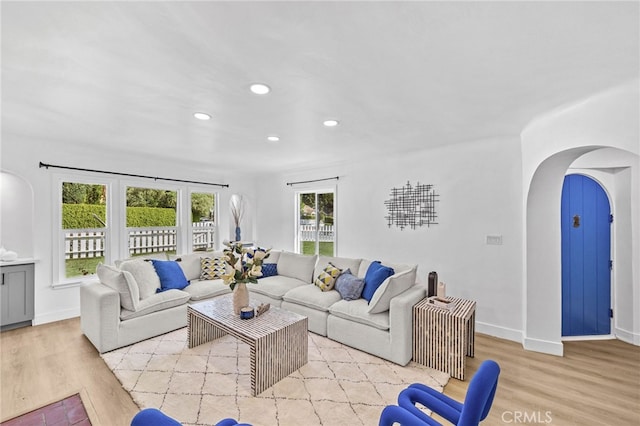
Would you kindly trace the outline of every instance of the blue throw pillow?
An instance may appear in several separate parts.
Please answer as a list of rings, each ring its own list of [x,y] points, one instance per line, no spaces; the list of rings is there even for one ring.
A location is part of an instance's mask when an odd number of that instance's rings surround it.
[[[277,263],[263,263],[262,266],[262,274],[263,274],[261,278],[278,275],[277,268]]]
[[[343,299],[347,301],[356,300],[360,298],[364,287],[364,280],[352,275],[350,269],[347,269],[336,279],[335,288],[339,293]]]
[[[160,292],[172,289],[182,289],[188,286],[189,284],[179,264],[175,261],[151,260],[155,270],[160,280],[161,288],[157,289],[156,292]]]
[[[394,271],[392,268],[382,265],[380,261],[373,261],[370,265],[365,275],[364,282],[364,288],[362,292],[362,297],[370,302],[377,288],[383,283],[385,279],[393,275]]]

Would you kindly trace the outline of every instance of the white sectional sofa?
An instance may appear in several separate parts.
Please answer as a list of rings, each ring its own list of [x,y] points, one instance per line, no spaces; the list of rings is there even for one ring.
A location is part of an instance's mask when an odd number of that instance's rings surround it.
[[[263,302],[307,316],[310,331],[401,365],[407,364],[412,358],[412,306],[425,297],[425,287],[416,283],[416,265],[404,265],[381,262],[385,266],[393,268],[393,272],[372,295],[370,302],[362,298],[355,300],[344,300],[336,289],[321,290],[314,282],[329,263],[345,272],[348,268],[356,278],[364,279],[372,262],[368,260],[336,257],[308,256],[287,252],[272,251],[265,263],[275,264],[277,275],[260,278],[258,284],[248,284],[253,307]],[[100,280],[81,287],[81,329],[94,346],[102,353],[186,326],[187,322],[186,309],[189,303],[194,303],[230,293],[230,289],[221,279],[201,280],[201,257],[213,255],[209,253],[195,253],[175,257],[189,283],[186,287],[153,293],[158,283],[150,274],[151,263],[138,259],[120,263],[120,268],[101,265],[98,271]],[[146,297],[135,301],[143,293]]]

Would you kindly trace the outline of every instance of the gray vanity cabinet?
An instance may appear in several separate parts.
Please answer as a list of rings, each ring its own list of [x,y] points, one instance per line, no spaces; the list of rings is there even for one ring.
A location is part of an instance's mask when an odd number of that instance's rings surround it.
[[[2,331],[19,327],[32,325],[32,321],[34,317],[34,263],[23,263],[25,264],[8,265],[4,265],[0,267],[1,274],[0,297],[0,324]]]

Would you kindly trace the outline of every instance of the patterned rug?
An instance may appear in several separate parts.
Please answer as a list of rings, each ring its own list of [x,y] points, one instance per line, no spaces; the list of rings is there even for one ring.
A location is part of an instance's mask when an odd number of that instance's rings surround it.
[[[92,425],[88,411],[85,407],[82,398],[80,394],[75,394],[61,400],[3,422],[0,425],[5,426],[28,426],[32,425],[45,426],[90,426]]]
[[[179,330],[101,355],[104,360],[140,408],[154,407],[179,420],[185,425],[212,425],[223,418],[231,417],[255,426],[324,425],[377,425],[383,407],[396,403],[398,393],[409,384],[416,382],[424,383],[442,391],[450,376],[446,374],[412,362],[405,368],[309,332],[309,363],[257,396],[251,396],[250,379],[249,347],[231,336],[227,336],[191,349],[187,348],[187,328]]]

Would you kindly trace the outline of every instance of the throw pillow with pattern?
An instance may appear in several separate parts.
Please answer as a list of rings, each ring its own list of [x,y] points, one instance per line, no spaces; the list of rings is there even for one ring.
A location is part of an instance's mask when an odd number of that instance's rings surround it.
[[[262,266],[262,276],[259,278],[263,278],[278,275],[277,267],[277,263],[263,263]]]
[[[330,262],[318,276],[315,281],[314,284],[318,287],[323,291],[328,291],[333,289],[337,278],[341,274],[342,270],[336,267]]]
[[[221,278],[225,271],[225,263],[223,259],[219,257],[201,257],[201,269],[200,280],[212,280]]]

